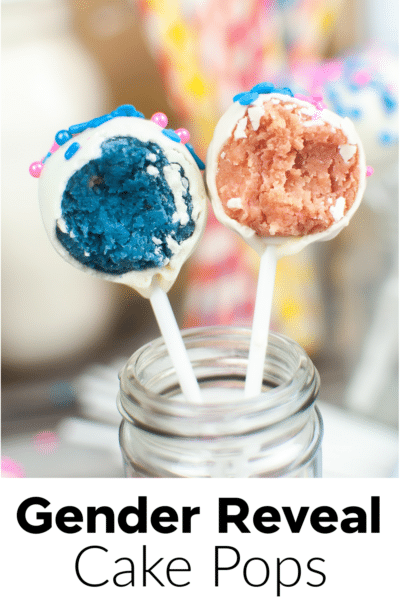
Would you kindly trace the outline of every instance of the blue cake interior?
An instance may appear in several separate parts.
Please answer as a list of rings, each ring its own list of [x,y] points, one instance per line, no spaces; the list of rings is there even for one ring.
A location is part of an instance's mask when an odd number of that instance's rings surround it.
[[[161,267],[169,262],[172,252],[167,243],[168,235],[179,243],[191,236],[196,226],[192,218],[192,201],[189,184],[182,167],[178,165],[183,187],[183,199],[187,207],[188,221],[185,225],[173,218],[176,208],[173,193],[164,175],[163,168],[170,164],[159,145],[152,142],[144,142],[132,137],[120,137],[105,140],[101,146],[102,152],[101,157],[90,161],[72,175],[64,191],[61,206],[66,232],[56,226],[57,238],[67,251],[82,264],[103,273],[118,275],[131,271],[140,271],[148,268]],[[148,166],[154,167],[147,171]]]

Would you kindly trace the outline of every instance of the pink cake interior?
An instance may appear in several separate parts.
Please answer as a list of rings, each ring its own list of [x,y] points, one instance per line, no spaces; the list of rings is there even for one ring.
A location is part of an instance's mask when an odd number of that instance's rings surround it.
[[[279,103],[265,102],[263,115],[255,132],[249,117],[244,130],[246,137],[235,137],[235,129],[220,152],[216,179],[217,190],[224,209],[228,216],[253,229],[261,236],[301,236],[323,231],[342,218],[350,208],[355,200],[359,183],[358,150],[357,146],[350,146],[350,152],[347,138],[343,131],[319,119],[313,121],[301,106],[290,103]]]

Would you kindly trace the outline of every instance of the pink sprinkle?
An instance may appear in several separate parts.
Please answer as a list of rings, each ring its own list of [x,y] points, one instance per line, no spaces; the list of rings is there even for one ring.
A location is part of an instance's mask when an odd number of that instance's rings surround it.
[[[371,75],[365,70],[362,70],[354,74],[353,78],[356,83],[361,86],[364,85],[368,84],[371,79]]]
[[[56,451],[59,445],[59,441],[57,436],[54,432],[50,431],[43,431],[34,436],[33,441],[36,451],[42,454],[48,454],[52,453]]]
[[[24,470],[21,464],[6,456],[1,456],[1,477],[18,478],[23,478],[25,475]]]
[[[319,110],[321,111],[328,106],[323,102],[323,96],[321,95],[313,95],[311,96],[312,100],[311,101],[314,106]]]
[[[367,168],[366,175],[367,177],[371,176],[374,172],[374,170],[372,166],[368,166]]]
[[[174,131],[180,138],[182,143],[186,144],[190,139],[190,134],[188,130],[184,128],[180,128]]]
[[[168,125],[168,120],[167,116],[163,113],[161,112],[157,112],[159,113],[155,113],[151,118],[151,121],[155,123],[161,127],[164,128]]]
[[[342,73],[343,67],[343,62],[337,60],[333,60],[325,63],[322,67],[322,71],[324,75],[325,79],[332,81],[338,79]]]
[[[322,110],[327,107],[325,103],[324,104],[322,95],[313,94],[313,95],[308,96],[308,97],[301,94],[295,94],[295,98],[308,102],[314,105],[317,109],[321,113]],[[316,116],[314,114],[314,118],[319,118],[320,114]]]
[[[308,97],[302,94],[295,94],[294,97],[301,100],[305,101],[309,101]]]
[[[42,170],[44,166],[42,162],[38,161],[37,161],[33,163],[32,163],[29,168],[29,172],[31,176],[36,178],[40,177]]]
[[[58,142],[54,142],[52,146],[49,151],[50,153],[54,153],[59,147],[60,146],[56,143]]]

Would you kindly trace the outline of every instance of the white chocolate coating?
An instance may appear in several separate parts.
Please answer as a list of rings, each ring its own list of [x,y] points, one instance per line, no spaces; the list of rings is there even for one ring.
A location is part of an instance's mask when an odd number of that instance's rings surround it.
[[[207,198],[201,173],[194,159],[184,144],[175,142],[163,134],[161,127],[151,121],[135,117],[116,117],[95,128],[89,128],[62,146],[47,159],[39,180],[39,199],[42,216],[46,231],[51,242],[62,257],[75,267],[107,280],[125,284],[135,289],[145,298],[150,296],[155,283],[167,292],[171,288],[183,264],[195,249],[205,228],[207,212]],[[144,142],[154,142],[162,148],[169,163],[180,163],[189,182],[193,206],[192,215],[195,225],[193,234],[179,244],[174,241],[173,254],[167,265],[157,268],[151,268],[140,271],[131,271],[121,275],[114,275],[101,272],[84,265],[71,256],[56,237],[56,222],[62,228],[62,215],[61,204],[64,191],[71,176],[91,160],[101,157],[102,152],[101,145],[104,141],[117,136],[124,136],[136,138]],[[175,185],[173,167],[167,178],[174,196],[176,207],[176,219],[182,223],[187,222],[188,217],[179,186]],[[76,141],[82,147],[67,161],[64,155],[68,147]]]
[[[332,239],[347,225],[359,206],[365,190],[366,180],[366,165],[364,151],[359,137],[350,119],[341,117],[326,109],[319,111],[311,104],[302,100],[278,93],[260,94],[256,101],[243,107],[239,102],[234,102],[220,119],[215,129],[212,141],[208,149],[206,165],[206,181],[209,194],[216,217],[224,225],[236,232],[255,250],[261,255],[270,244],[277,245],[277,257],[298,253],[309,244],[316,241],[324,241]],[[259,236],[253,229],[240,223],[228,216],[225,212],[217,191],[216,182],[219,155],[223,147],[240,121],[248,114],[253,127],[258,128],[261,116],[260,111],[263,104],[268,102],[275,104],[281,103],[291,109],[297,105],[303,108],[302,112],[305,119],[304,125],[317,125],[319,121],[329,123],[333,128],[341,130],[347,138],[348,144],[352,146],[356,145],[358,149],[360,176],[356,198],[353,204],[346,214],[336,221],[325,231],[298,237]],[[311,117],[319,115],[317,119]]]

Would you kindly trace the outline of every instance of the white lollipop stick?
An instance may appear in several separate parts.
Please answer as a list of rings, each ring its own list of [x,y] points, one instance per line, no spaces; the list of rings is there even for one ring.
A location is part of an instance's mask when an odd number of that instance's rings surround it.
[[[182,391],[186,401],[192,403],[202,403],[200,389],[191,364],[179,329],[167,295],[165,291],[159,287],[155,286],[149,298],[151,304],[156,318],[178,378]]]
[[[254,313],[253,320],[248,363],[245,384],[245,398],[253,397],[261,393],[263,376],[264,365],[268,342],[269,329],[274,287],[277,260],[276,249],[275,245],[269,245],[261,256]]]

